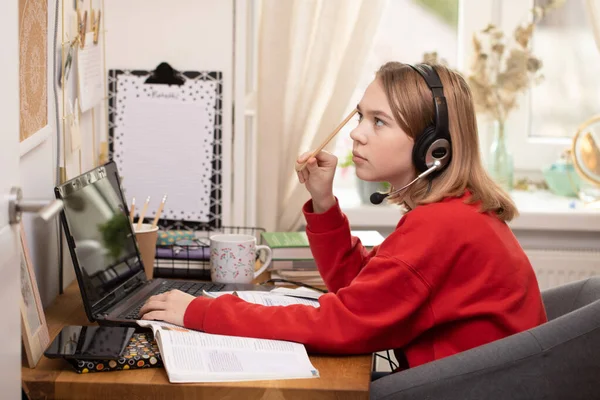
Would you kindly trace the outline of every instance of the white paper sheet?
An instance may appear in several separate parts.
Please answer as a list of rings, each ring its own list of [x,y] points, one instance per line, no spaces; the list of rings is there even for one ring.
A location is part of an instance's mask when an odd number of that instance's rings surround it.
[[[84,49],[77,49],[77,69],[80,107],[82,112],[88,111],[96,105],[100,103],[104,95],[103,86],[103,65],[101,55],[101,46],[93,44],[93,34],[86,34],[85,44]]]
[[[318,308],[320,305],[317,299],[312,298],[298,297],[301,293],[298,293],[294,296],[282,294],[274,294],[264,291],[237,291],[236,294],[242,299],[248,302],[268,306],[284,306],[300,304],[312,306]],[[225,294],[229,294],[234,293],[229,291],[223,291],[219,292],[208,292],[209,297],[218,297]]]
[[[303,287],[291,288],[283,287],[279,287],[271,290],[269,293],[272,294],[284,295],[288,296],[304,298],[308,299],[317,300],[325,293],[312,289]]]
[[[205,222],[209,221],[211,180],[213,155],[216,93],[216,82],[196,80],[187,80],[183,86],[144,83],[147,76],[119,75],[117,82],[118,88],[116,114],[117,124],[113,141],[114,151],[120,174],[124,178],[123,185],[127,199],[152,197],[146,217],[153,217],[164,194],[169,195],[161,218]]]

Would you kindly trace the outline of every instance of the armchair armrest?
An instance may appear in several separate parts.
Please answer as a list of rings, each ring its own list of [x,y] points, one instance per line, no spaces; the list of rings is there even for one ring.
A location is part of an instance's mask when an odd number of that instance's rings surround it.
[[[529,331],[527,331],[442,359],[384,377],[371,383],[371,399],[430,399],[463,400],[488,398],[490,381],[484,378],[492,371],[500,371],[541,351],[541,347]],[[461,389],[463,385],[468,385],[468,390]],[[510,375],[507,379],[515,379]],[[470,393],[467,398],[464,393]]]

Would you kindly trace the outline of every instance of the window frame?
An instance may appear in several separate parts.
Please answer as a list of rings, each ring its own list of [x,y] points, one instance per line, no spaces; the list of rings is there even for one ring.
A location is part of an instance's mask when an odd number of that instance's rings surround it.
[[[565,149],[569,148],[572,140],[569,138],[531,137],[532,121],[532,106],[531,91],[527,92],[521,95],[518,108],[511,113],[506,123],[507,144],[509,151],[513,153],[514,168],[516,173],[538,172],[556,160]],[[473,34],[483,29],[490,23],[494,23],[505,32],[513,32],[516,26],[524,21],[528,13],[534,6],[534,0],[460,0],[459,5],[459,70],[468,73],[473,54],[472,45]],[[479,116],[478,123],[483,158],[485,162],[491,141],[492,129],[492,123]]]

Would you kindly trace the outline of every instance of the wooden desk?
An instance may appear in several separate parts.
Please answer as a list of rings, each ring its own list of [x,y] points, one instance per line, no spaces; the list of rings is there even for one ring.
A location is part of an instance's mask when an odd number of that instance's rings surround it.
[[[311,361],[320,373],[320,378],[308,379],[261,381],[226,383],[170,384],[164,368],[152,368],[140,370],[101,372],[82,374],[76,373],[65,360],[42,358],[35,369],[22,368],[22,384],[31,400],[42,399],[224,399],[367,399],[369,386],[372,357],[368,355],[345,357],[311,356]],[[85,315],[78,287],[75,281],[55,301],[45,312],[51,339],[55,337],[64,325],[90,325]]]

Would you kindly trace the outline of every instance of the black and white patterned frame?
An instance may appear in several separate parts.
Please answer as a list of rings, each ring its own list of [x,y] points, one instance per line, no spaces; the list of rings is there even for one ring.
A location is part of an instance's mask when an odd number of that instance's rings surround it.
[[[173,229],[200,230],[213,230],[222,228],[222,192],[223,188],[222,179],[223,164],[222,155],[222,130],[223,110],[222,71],[186,71],[181,73],[186,79],[195,80],[211,80],[216,82],[216,94],[213,151],[209,213],[209,222],[188,221],[181,219],[160,218],[159,223],[160,229],[168,230]],[[113,160],[115,147],[114,142],[115,128],[119,125],[116,117],[117,111],[117,80],[120,74],[148,77],[153,71],[141,70],[109,70],[108,79],[108,99],[109,111],[108,136],[109,158]]]

